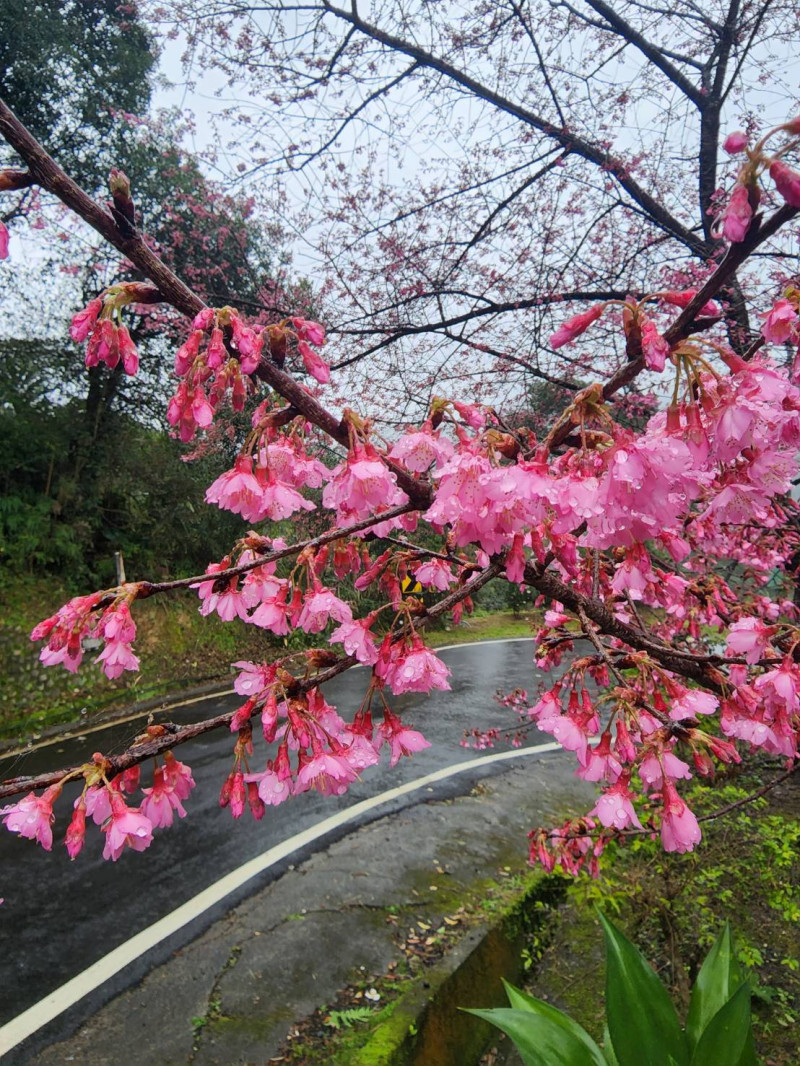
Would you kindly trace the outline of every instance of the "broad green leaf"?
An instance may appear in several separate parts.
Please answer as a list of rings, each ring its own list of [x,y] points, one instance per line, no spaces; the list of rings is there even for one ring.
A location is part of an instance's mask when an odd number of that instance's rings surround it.
[[[749,1027],[744,1049],[737,1065],[738,1066],[759,1066],[759,1061],[756,1055],[753,1037],[752,1022]]]
[[[548,1003],[532,996],[503,979],[504,986],[511,1008],[536,1014],[551,1021],[560,1026],[570,1033],[585,1046],[587,1054],[595,1058],[585,1060],[587,1064],[596,1060],[606,1065],[606,1061],[599,1047],[580,1025],[565,1013]]]
[[[608,1066],[601,1051],[588,1035],[567,1016],[546,1004],[541,1005],[547,1008],[547,1013],[540,1013],[536,1010],[504,1008],[494,1009],[473,1009],[466,1012],[487,1020],[507,1034],[515,1044],[525,1066]]]
[[[603,1053],[609,1066],[620,1066],[616,1057],[610,1035],[607,1022],[604,1024],[603,1045]]]
[[[533,1011],[543,1002],[520,989],[504,979],[501,979],[506,992],[509,1002],[511,1008],[516,1009]]]
[[[707,1024],[697,1044],[691,1062],[693,1066],[733,1066],[740,1063],[747,1046],[751,1026],[750,1011],[750,993],[749,982],[744,982]]]
[[[685,1038],[669,995],[652,969],[633,944],[600,913],[600,918],[605,932],[607,964],[606,977],[606,1012],[612,1044],[619,1066],[664,1066],[671,1058],[677,1066],[687,1066],[689,1059]]]
[[[692,990],[686,1030],[691,1050],[696,1047],[705,1028],[711,1020],[730,999],[741,985],[743,980],[735,954],[729,923],[726,922],[721,933],[709,951],[701,967]]]

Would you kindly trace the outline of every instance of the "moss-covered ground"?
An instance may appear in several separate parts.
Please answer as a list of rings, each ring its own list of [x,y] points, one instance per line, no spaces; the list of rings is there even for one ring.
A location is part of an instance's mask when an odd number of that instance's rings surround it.
[[[566,883],[562,878],[528,870],[513,873],[511,867],[504,867],[460,890],[450,888],[447,912],[437,920],[420,920],[416,906],[386,908],[385,920],[397,927],[398,959],[384,975],[355,976],[332,1003],[321,1005],[313,1014],[294,1027],[287,1042],[272,1062],[313,1066],[386,1066],[396,1063],[424,1063],[432,1052],[440,1057],[449,1053],[446,1047],[431,1052],[455,1019],[463,1056],[465,1046],[473,1049],[470,1061],[475,1062],[491,1033],[487,1025],[458,1011],[465,997],[482,996],[481,984],[491,979],[492,989],[487,993],[490,1005],[500,1005],[502,994],[500,976],[516,977],[525,965],[524,954],[545,935],[541,930],[565,893]],[[473,958],[467,950],[455,980],[447,959],[478,927],[494,926],[496,941],[484,939]],[[432,999],[435,1005],[420,1022],[421,1007]]]

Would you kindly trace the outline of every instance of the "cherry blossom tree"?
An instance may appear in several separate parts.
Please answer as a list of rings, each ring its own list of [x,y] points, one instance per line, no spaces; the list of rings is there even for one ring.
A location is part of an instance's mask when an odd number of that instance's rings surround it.
[[[233,466],[208,488],[207,502],[241,516],[247,529],[225,557],[187,579],[134,582],[77,596],[33,630],[44,664],[78,670],[87,636],[103,642],[96,661],[110,679],[137,668],[135,604],[188,586],[197,589],[201,613],[239,619],[280,636],[298,630],[320,637],[319,645],[264,663],[238,662],[235,688],[244,701],[237,710],[186,726],[151,726],[124,753],[0,784],[0,797],[22,797],[1,810],[7,828],[51,848],[55,805],[66,781],[83,781],[65,839],[73,858],[83,845],[88,816],[105,835],[105,858],[150,846],[154,831],[184,815],[193,785],[190,770],[173,755],[181,743],[215,728],[231,730],[233,760],[219,799],[239,819],[248,806],[253,817],[305,790],[339,795],[387,749],[391,764],[428,744],[392,710],[391,696],[447,689],[449,670],[425,644],[425,628],[442,615],[457,619],[489,581],[507,581],[533,590],[546,610],[536,649],[541,668],[567,667],[539,696],[516,692],[507,702],[576,757],[579,775],[604,787],[592,811],[560,828],[531,831],[531,858],[548,868],[591,869],[610,836],[659,831],[666,851],[690,851],[701,840],[701,827],[680,793],[680,781],[741,760],[741,751],[764,750],[785,766],[771,784],[795,769],[800,719],[800,633],[789,580],[774,581],[799,551],[791,486],[800,442],[800,361],[783,358],[800,344],[800,290],[773,277],[769,297],[759,304],[741,282],[798,222],[800,173],[791,166],[800,144],[800,120],[790,114],[766,129],[727,132],[730,184],[702,250],[684,247],[691,260],[680,286],[669,284],[644,237],[614,291],[593,291],[588,309],[568,308],[545,344],[553,354],[589,345],[589,354],[576,357],[584,381],[544,430],[505,418],[499,395],[483,405],[442,387],[415,424],[384,435],[370,414],[338,403],[337,372],[327,357],[325,328],[299,313],[257,320],[235,305],[209,306],[160,258],[140,228],[128,187],[112,174],[110,205],[94,202],[59,166],[2,101],[0,130],[22,165],[0,175],[0,190],[33,185],[55,196],[131,263],[141,277],[100,291],[72,320],[71,336],[86,347],[86,362],[137,374],[138,356],[126,322],[137,307],[169,307],[184,317],[183,339],[174,354],[175,389],[166,416],[181,441],[197,440],[235,412],[248,414],[251,427]],[[304,48],[292,23],[297,59],[284,78],[333,79],[325,18],[347,26],[333,59],[353,76],[354,64],[405,55],[447,82],[449,64],[428,58],[441,26],[418,22],[416,52],[363,22],[355,7],[343,12],[326,5],[312,13],[320,47]],[[639,229],[668,231],[669,197],[657,201],[608,148],[596,159],[578,132],[559,148],[597,167],[624,200],[607,239],[636,230],[637,210],[653,211]],[[476,70],[494,63],[488,48],[501,32],[513,31],[500,75],[515,57],[511,42],[540,51],[523,9],[485,5],[450,43],[450,52],[475,48]],[[324,698],[324,682],[358,663],[371,668],[361,707],[335,709]],[[665,403],[647,418],[620,419],[617,394],[645,377],[666,389]],[[288,545],[269,524],[315,509],[326,517],[326,531]],[[344,576],[381,594],[380,606],[360,619],[339,592]],[[401,596],[401,580],[410,573],[435,594],[429,603]],[[423,254],[409,241],[402,269],[424,268]],[[233,32],[210,19],[223,60]],[[544,63],[537,69],[555,108],[559,95]],[[317,457],[321,440],[338,454],[332,467]],[[553,288],[552,304],[576,299],[575,290]],[[600,220],[578,213],[589,242]],[[151,784],[143,788],[139,768],[155,759]],[[597,29],[599,58],[613,11]],[[236,38],[241,52],[256,38],[252,29]],[[552,139],[554,130],[524,119],[538,135]],[[611,338],[618,338],[619,360],[607,357]],[[553,225],[567,207],[554,201]],[[688,240],[695,229],[675,216]],[[279,8],[304,19],[308,9]]]
[[[296,204],[297,230],[308,233],[310,259],[324,279],[321,313],[328,324],[334,363],[360,391],[376,380],[401,418],[420,414],[445,385],[484,401],[519,406],[533,380],[575,389],[575,379],[607,372],[627,357],[621,337],[601,324],[578,348],[556,350],[548,340],[563,317],[604,300],[693,287],[705,279],[727,246],[719,216],[737,172],[721,168],[723,127],[765,127],[796,111],[797,88],[791,76],[796,13],[790,3],[656,4],[627,0],[477,0],[467,3],[340,4],[326,1],[231,5],[218,0],[185,0],[178,11],[193,63],[203,62],[230,81],[228,97],[241,98],[241,126],[231,129],[232,107],[225,107],[221,134],[252,193],[286,212]],[[797,270],[796,249],[785,241],[768,242],[726,279],[723,295],[730,344],[740,354],[758,335],[759,302]],[[170,29],[174,15],[154,6],[150,18]],[[294,199],[287,204],[287,168],[293,172]]]

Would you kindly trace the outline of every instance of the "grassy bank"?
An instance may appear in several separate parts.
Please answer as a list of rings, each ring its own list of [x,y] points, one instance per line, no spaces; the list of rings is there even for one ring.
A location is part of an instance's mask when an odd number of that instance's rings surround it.
[[[0,675],[3,679],[0,706],[0,740],[22,741],[39,736],[43,731],[57,725],[125,709],[135,702],[163,696],[208,682],[224,682],[231,677],[231,663],[239,659],[269,660],[291,648],[312,643],[302,632],[286,640],[237,620],[225,624],[216,617],[204,618],[198,613],[196,593],[189,591],[168,598],[153,598],[136,605],[137,640],[134,648],[141,661],[141,670],[109,682],[88,654],[76,675],[58,667],[46,668],[37,660],[41,644],[32,644],[28,635],[35,624],[55,611],[71,594],[59,584],[45,579],[19,579],[0,585]],[[438,645],[530,635],[530,619],[507,612],[477,612],[458,627],[438,628],[430,633],[431,644]]]
[[[45,667],[37,660],[41,645],[30,643],[29,632],[35,623],[51,614],[70,594],[53,582],[38,580],[18,581],[0,588],[0,670],[3,698],[0,707],[0,739],[21,740],[36,736],[49,727],[128,707],[133,703],[230,676],[230,662],[235,659],[272,656],[281,645],[272,635],[237,621],[226,625],[216,617],[205,619],[198,614],[196,593],[187,592],[171,598],[146,600],[136,606],[137,638],[135,646],[142,668],[113,681],[107,679],[88,653],[76,675],[58,667]]]
[[[526,986],[531,993],[567,1011],[599,1041],[603,1034],[604,961],[603,938],[594,907],[599,905],[637,944],[670,989],[681,1017],[685,1017],[689,990],[705,953],[727,919],[732,924],[740,963],[752,975],[755,1044],[763,1066],[796,1066],[798,1045],[797,1028],[800,1011],[800,780],[792,778],[764,798],[715,821],[703,823],[704,841],[693,854],[665,856],[658,840],[641,839],[623,848],[612,846],[603,857],[599,880],[582,879],[570,884],[565,904],[550,925],[550,941],[541,943]],[[758,765],[720,787],[695,785],[687,797],[699,815],[740,800],[777,769],[773,762],[763,778]]]

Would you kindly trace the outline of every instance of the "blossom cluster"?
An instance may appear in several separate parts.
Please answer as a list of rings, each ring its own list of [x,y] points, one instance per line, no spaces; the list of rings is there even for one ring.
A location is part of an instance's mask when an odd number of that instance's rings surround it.
[[[235,308],[227,306],[218,309],[206,307],[194,317],[192,332],[176,353],[174,368],[180,383],[168,406],[167,418],[183,442],[192,440],[198,429],[206,429],[212,424],[215,411],[228,395],[233,411],[243,411],[248,394],[254,391],[256,378],[263,359],[272,349],[285,353],[287,337],[292,336],[306,369],[319,382],[329,381],[329,368],[312,346],[324,344],[324,331],[319,324],[297,317],[269,327],[247,325]]]
[[[130,611],[130,603],[136,593],[135,586],[124,587],[111,593],[97,592],[86,596],[73,598],[54,615],[38,624],[31,633],[31,640],[48,640],[40,655],[40,660],[46,665],[60,664],[73,673],[77,671],[83,658],[85,640],[98,639],[103,640],[103,649],[94,662],[102,663],[103,671],[109,679],[117,679],[125,671],[139,670],[139,660],[130,649],[136,635],[136,626]]]
[[[220,798],[221,806],[229,806],[235,819],[245,811],[245,797],[256,820],[263,816],[265,806],[278,805],[291,796],[313,789],[325,795],[343,794],[361,772],[379,761],[382,745],[388,745],[391,767],[400,759],[429,746],[429,742],[416,730],[406,727],[387,705],[378,684],[374,685],[351,723],[345,722],[316,685],[303,693],[293,692],[294,679],[277,664],[259,664],[243,661],[235,664],[241,671],[233,687],[248,699],[231,718],[231,730],[240,734],[235,749],[234,767],[223,786]],[[251,718],[260,715],[264,740],[278,747],[262,771],[252,772],[247,759],[253,754]],[[409,679],[421,686],[425,677],[425,663],[413,663],[409,656]],[[371,699],[377,693],[381,698],[383,719],[378,728],[374,726],[370,707]]]
[[[121,321],[121,311],[123,307],[137,302],[142,294],[142,286],[135,283],[125,283],[110,287],[102,295],[91,300],[85,308],[73,316],[70,328],[70,337],[79,344],[88,339],[85,358],[86,367],[91,368],[103,363],[111,370],[121,363],[125,373],[135,377],[139,368],[139,354],[128,329]]]
[[[84,846],[87,818],[97,826],[104,835],[103,859],[117,861],[127,847],[137,852],[146,849],[152,842],[154,829],[171,826],[175,815],[182,819],[186,814],[183,804],[195,786],[190,768],[167,751],[162,765],[155,765],[152,787],[140,789],[143,797],[138,807],[127,804],[125,794],[134,794],[140,787],[140,766],[136,765],[109,779],[106,775],[107,762],[99,754],[81,770],[85,785],[73,805],[73,812],[65,834],[64,843],[71,859],[75,859]],[[54,805],[63,791],[66,779],[48,788],[41,796],[31,792],[16,803],[0,808],[0,817],[8,830],[38,843],[47,851],[51,850],[53,841]]]

